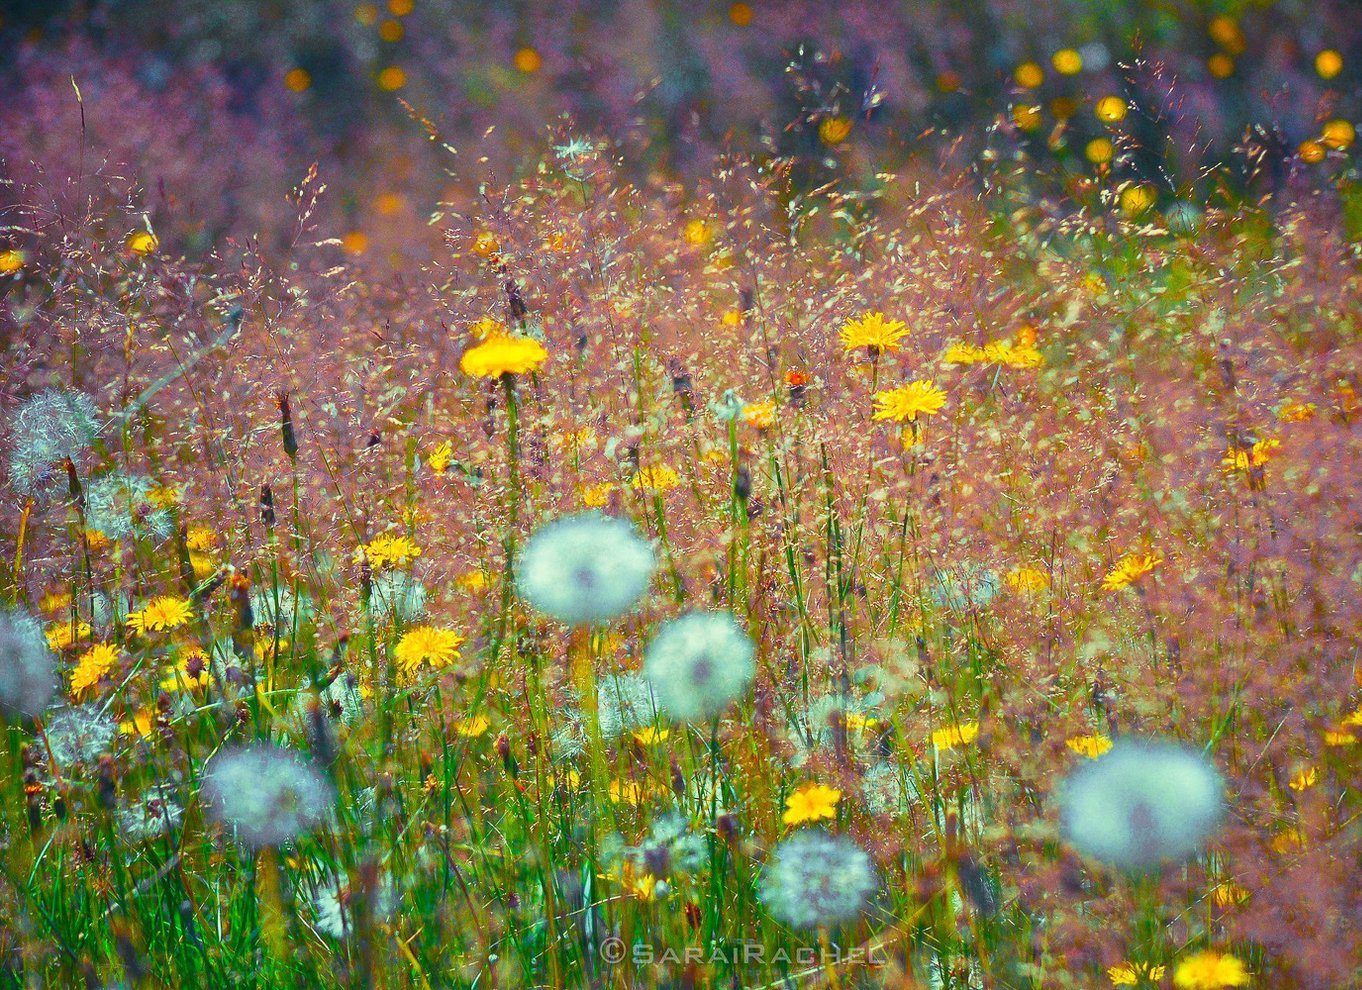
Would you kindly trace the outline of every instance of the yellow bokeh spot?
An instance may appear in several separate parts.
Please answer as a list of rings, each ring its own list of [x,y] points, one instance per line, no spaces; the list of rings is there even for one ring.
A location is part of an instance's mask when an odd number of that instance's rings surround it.
[[[1312,164],[1323,161],[1327,154],[1324,144],[1315,140],[1306,140],[1299,145],[1298,154],[1303,161]]]
[[[1014,72],[1014,79],[1018,86],[1028,89],[1039,87],[1044,82],[1044,73],[1042,69],[1037,63],[1028,61],[1019,65]]]
[[[364,3],[359,5],[355,8],[354,15],[357,22],[365,26],[369,26],[375,23],[380,15],[378,9],[373,3]]]
[[[753,16],[753,8],[747,3],[739,2],[731,5],[728,12],[728,17],[733,24],[740,26],[747,26],[752,22]]]
[[[514,54],[513,61],[516,69],[523,73],[530,74],[537,72],[542,66],[542,58],[536,50],[530,47],[523,47]]]
[[[26,260],[25,252],[18,250],[10,249],[8,250],[0,250],[0,274],[10,274],[19,271],[23,266]]]
[[[285,86],[292,91],[301,93],[309,88],[311,84],[311,77],[308,71],[299,67],[295,67],[287,72],[284,77]]]
[[[1034,105],[1016,105],[1012,111],[1012,118],[1018,128],[1029,131],[1037,129],[1041,124],[1041,107]]]
[[[1208,33],[1212,40],[1232,54],[1241,54],[1246,47],[1242,32],[1235,19],[1222,15],[1212,19],[1208,26]]]
[[[1317,54],[1315,58],[1315,70],[1320,77],[1326,80],[1333,79],[1343,70],[1343,59],[1340,53],[1334,49],[1325,49]]]
[[[379,25],[378,34],[382,41],[389,42],[399,42],[403,37],[405,32],[403,26],[399,21],[392,19],[386,19]]]
[[[1235,67],[1235,61],[1229,56],[1221,51],[1210,56],[1207,60],[1207,69],[1212,76],[1218,79],[1224,79],[1233,74]]]
[[[413,0],[388,0],[387,6],[390,13],[397,17],[405,16],[411,13],[414,8],[414,4]]]
[[[1104,164],[1110,161],[1114,155],[1114,144],[1109,138],[1101,137],[1089,141],[1085,147],[1085,157],[1094,164]]]
[[[406,83],[406,74],[400,66],[390,66],[383,69],[377,76],[377,83],[380,88],[386,91],[395,91],[404,87]]]
[[[1322,129],[1321,141],[1327,146],[1336,150],[1342,150],[1348,148],[1354,141],[1356,137],[1356,130],[1352,123],[1343,119],[1334,119],[1327,122]]]
[[[473,253],[483,257],[490,255],[500,250],[499,241],[493,233],[483,230],[475,234],[471,248]]]
[[[1124,98],[1114,95],[1109,95],[1098,100],[1094,108],[1095,116],[1104,123],[1115,123],[1124,119],[1128,112],[1128,106]]]
[[[128,236],[125,243],[128,250],[134,254],[146,255],[155,251],[159,244],[158,238],[149,231],[137,231]]]
[[[1073,48],[1064,48],[1054,53],[1051,62],[1055,70],[1062,75],[1075,75],[1082,71],[1083,63],[1081,54]]]
[[[404,204],[404,199],[400,194],[388,192],[378,195],[374,201],[376,210],[382,215],[390,215],[400,211]]]
[[[1136,217],[1148,211],[1155,203],[1157,199],[1157,193],[1153,187],[1147,184],[1129,185],[1120,193],[1120,203],[1122,211],[1129,217]]]
[[[938,90],[944,93],[949,93],[957,91],[960,87],[961,83],[961,78],[958,73],[949,70],[939,74],[936,79],[936,83]]]
[[[819,137],[825,144],[834,145],[845,141],[852,131],[852,122],[848,117],[827,117],[819,124]]]
[[[367,250],[369,242],[367,235],[357,230],[353,230],[342,236],[342,245],[344,250],[353,255],[361,255]]]

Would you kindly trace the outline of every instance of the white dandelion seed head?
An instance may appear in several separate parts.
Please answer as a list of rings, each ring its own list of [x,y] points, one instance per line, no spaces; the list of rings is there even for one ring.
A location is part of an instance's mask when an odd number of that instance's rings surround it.
[[[315,928],[326,936],[338,940],[343,939],[353,931],[355,903],[358,896],[352,884],[343,882],[333,877],[323,882],[317,890],[312,902]],[[369,907],[375,920],[384,923],[390,922],[397,909],[398,899],[396,890],[390,878],[385,875],[380,880],[373,891],[369,893]]]
[[[150,841],[179,828],[183,819],[183,809],[169,788],[158,785],[145,791],[137,801],[129,803],[118,815],[119,833],[122,838],[132,844]]]
[[[67,457],[76,462],[92,444],[99,430],[98,413],[92,400],[87,395],[59,389],[48,389],[29,398],[16,412],[11,422],[14,447],[10,461],[10,477],[15,488],[25,494],[33,494],[66,475],[62,466]]]
[[[156,507],[148,497],[156,486],[147,476],[116,472],[94,479],[86,488],[86,526],[103,534],[111,540],[122,539],[136,532],[147,532],[164,539],[172,535],[175,527],[173,514],[167,509]]]
[[[94,705],[59,707],[45,717],[44,734],[53,761],[60,767],[90,763],[108,752],[118,733],[117,722]]]
[[[676,721],[704,721],[715,718],[747,691],[755,676],[755,650],[753,642],[730,613],[722,612],[692,612],[663,624],[647,650],[643,671],[663,709]]]
[[[785,924],[798,928],[830,927],[854,920],[860,915],[879,884],[870,856],[848,837],[831,834],[815,827],[795,832],[777,845],[762,869],[760,881],[759,898],[773,917]]]
[[[626,673],[604,678],[597,686],[597,717],[602,738],[611,739],[654,723],[660,706],[644,676],[637,673]]]
[[[257,744],[223,752],[213,758],[205,771],[202,786],[202,797],[210,818],[232,827],[241,844],[251,848],[278,846],[315,827],[324,820],[331,808],[333,797],[331,786],[321,774],[287,751],[268,744]]]
[[[1213,764],[1199,753],[1167,741],[1118,740],[1107,753],[1079,765],[1060,786],[1059,797],[1061,825],[1066,838],[1080,853],[1117,867],[1138,871],[1194,856],[1218,827],[1223,811],[1223,780]]]
[[[571,625],[594,625],[606,622],[630,610],[646,591],[656,564],[654,551],[628,521],[592,511],[563,517],[539,528],[528,541],[518,561],[515,578],[519,594],[538,611]]]
[[[408,572],[400,570],[386,570],[372,576],[370,605],[374,611],[384,613],[392,620],[401,623],[409,623],[419,618],[427,612],[428,591],[424,584]]]
[[[0,715],[8,719],[38,716],[47,708],[58,690],[54,656],[49,648],[40,621],[22,610],[0,611]]]

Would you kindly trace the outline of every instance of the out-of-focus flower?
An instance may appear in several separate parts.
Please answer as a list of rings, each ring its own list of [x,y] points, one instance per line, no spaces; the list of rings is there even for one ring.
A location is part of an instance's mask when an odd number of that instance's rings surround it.
[[[813,782],[809,782],[792,792],[786,799],[782,821],[788,825],[796,825],[836,817],[836,810],[842,791]]]
[[[971,743],[976,739],[979,733],[980,727],[978,721],[972,721],[935,730],[931,735],[932,745],[939,750],[948,750]]]
[[[1250,982],[1250,975],[1242,961],[1232,955],[1209,950],[1189,956],[1178,963],[1174,972],[1174,985],[1183,990],[1220,990],[1224,988],[1247,986]]]
[[[1317,408],[1315,403],[1291,401],[1285,404],[1279,409],[1277,416],[1280,422],[1305,422],[1314,418]]]
[[[1109,95],[1098,99],[1094,106],[1094,113],[1099,120],[1105,123],[1115,123],[1124,119],[1128,112],[1128,105],[1122,97],[1114,95]]]
[[[709,225],[702,219],[697,218],[687,222],[682,232],[683,239],[689,244],[700,246],[708,243],[713,238],[713,233]]]
[[[944,407],[947,396],[945,391],[935,386],[934,380],[929,379],[915,381],[892,390],[877,392],[874,397],[876,409],[873,420],[888,420],[898,422],[915,422],[919,416],[935,415]]]
[[[778,844],[762,868],[758,897],[775,919],[796,928],[830,928],[854,920],[861,914],[879,882],[869,856],[851,838],[830,834],[817,827],[796,832]]]
[[[71,675],[70,688],[73,696],[79,698],[96,686],[114,667],[119,657],[119,651],[113,644],[101,643],[93,646],[82,655]]]
[[[1166,972],[1166,966],[1144,963],[1126,962],[1108,968],[1107,972],[1110,982],[1115,986],[1135,986],[1142,982],[1156,983],[1163,979]]]
[[[454,730],[460,736],[467,738],[475,738],[485,734],[490,727],[490,719],[484,715],[479,714],[458,720],[454,724]]]
[[[118,724],[96,705],[62,707],[45,715],[44,733],[48,749],[55,763],[60,767],[90,763],[107,753],[118,733]]]
[[[1023,566],[1015,568],[1004,575],[1004,582],[1014,591],[1020,594],[1027,594],[1041,591],[1049,587],[1050,581],[1048,574],[1038,568]]]
[[[663,465],[641,467],[630,478],[630,485],[637,490],[659,493],[672,489],[679,483],[679,476],[673,468]]]
[[[646,591],[657,562],[652,548],[627,521],[592,511],[563,517],[538,529],[527,543],[516,566],[516,586],[521,596],[539,611],[571,625],[594,625],[609,621],[632,608]]]
[[[899,350],[899,341],[910,333],[904,321],[888,320],[882,312],[866,312],[857,317],[847,320],[839,333],[844,352],[848,354],[862,347],[867,348],[873,357]]]
[[[1264,438],[1253,443],[1250,447],[1232,446],[1227,449],[1221,460],[1222,469],[1226,474],[1246,473],[1263,466],[1272,458],[1281,445],[1280,440],[1273,438]]]
[[[832,145],[840,144],[850,136],[853,128],[853,123],[851,119],[843,116],[828,116],[821,121],[818,128],[819,137],[825,144]]]
[[[438,476],[442,476],[446,473],[453,461],[453,446],[450,440],[441,441],[431,452],[427,462],[431,470]]]
[[[754,644],[732,615],[726,613],[692,612],[663,624],[647,650],[643,671],[662,708],[677,721],[701,721],[716,718],[748,689],[755,674]]]
[[[1223,812],[1221,777],[1203,756],[1168,742],[1121,740],[1104,754],[1075,768],[1060,788],[1060,818],[1065,835],[1079,852],[1114,866],[1137,870],[1153,868],[1165,862],[1184,859],[1197,853],[1218,825]]]
[[[748,403],[743,406],[740,413],[740,417],[743,423],[761,430],[769,429],[774,424],[776,413],[776,406],[775,401],[767,401]]]
[[[1113,741],[1107,736],[1101,733],[1071,737],[1066,740],[1066,746],[1075,753],[1093,760],[1109,751],[1113,745]]]
[[[201,796],[209,817],[233,828],[238,839],[246,846],[256,848],[279,846],[316,827],[326,816],[333,800],[332,788],[321,774],[287,751],[270,745],[257,745],[224,751],[212,758],[204,772]]]
[[[58,687],[54,656],[47,644],[40,622],[21,610],[0,610],[0,714],[8,719],[40,716],[56,693]]]
[[[90,623],[84,621],[66,618],[53,623],[46,631],[45,636],[50,649],[57,651],[64,651],[90,639],[92,631]]]
[[[525,374],[538,368],[549,356],[542,344],[532,338],[502,334],[488,337],[482,342],[465,351],[460,361],[460,369],[470,376],[496,379],[504,375]]]

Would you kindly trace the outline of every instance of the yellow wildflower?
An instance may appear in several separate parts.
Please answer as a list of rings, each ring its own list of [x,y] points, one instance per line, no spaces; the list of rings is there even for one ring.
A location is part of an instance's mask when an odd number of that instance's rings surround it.
[[[147,255],[155,251],[159,245],[158,237],[149,231],[137,231],[128,236],[125,242],[126,246],[131,253],[139,255]]]
[[[637,805],[641,803],[645,796],[645,790],[642,784],[633,781],[615,780],[610,783],[608,790],[610,799],[613,803],[620,804]]]
[[[86,529],[84,534],[86,545],[91,552],[98,552],[104,550],[112,544],[112,540],[100,530],[90,529]]]
[[[178,663],[167,671],[158,684],[158,688],[163,691],[190,691],[207,687],[211,679],[211,674],[208,660],[201,649],[194,649],[187,652]]]
[[[381,569],[389,565],[398,566],[405,565],[421,555],[423,551],[414,541],[405,535],[396,536],[382,534],[362,546],[356,559],[366,559],[372,568]]]
[[[437,445],[428,458],[428,464],[431,470],[438,476],[443,476],[451,465],[453,457],[453,446],[451,441],[445,440]]]
[[[159,485],[147,490],[146,500],[156,509],[167,510],[177,507],[181,500],[181,494],[177,486],[171,485]]]
[[[72,600],[72,594],[68,591],[61,592],[48,592],[43,595],[38,603],[40,611],[51,614],[69,608]]]
[[[679,476],[675,470],[667,466],[646,466],[640,468],[630,479],[631,486],[640,491],[664,492],[676,486],[679,482]]]
[[[197,525],[188,528],[186,535],[186,546],[191,551],[205,552],[216,548],[220,542],[220,537],[218,533],[207,526]]]
[[[1099,733],[1072,737],[1066,740],[1066,746],[1075,753],[1091,759],[1095,759],[1112,748],[1112,740],[1104,734]]]
[[[145,738],[150,736],[155,726],[155,712],[150,709],[143,709],[136,712],[131,719],[120,722],[119,729],[121,734]]]
[[[947,750],[970,743],[978,737],[980,724],[976,721],[948,727],[934,731],[931,736],[932,745],[940,750]]]
[[[774,423],[776,412],[776,406],[775,401],[764,401],[746,404],[741,408],[740,417],[745,424],[762,430],[770,428]]]
[[[128,613],[126,621],[128,629],[138,633],[171,630],[186,624],[193,616],[193,611],[189,602],[185,599],[172,596],[159,596],[150,600],[142,609]]]
[[[793,792],[786,799],[786,809],[782,816],[782,821],[788,825],[793,825],[825,819],[835,818],[837,805],[841,797],[840,790],[809,782]]]
[[[1009,571],[1004,577],[1005,583],[1016,592],[1024,594],[1040,591],[1048,587],[1050,583],[1049,575],[1038,568],[1023,566]]]
[[[509,331],[505,324],[489,315],[480,318],[469,326],[468,331],[471,336],[479,340],[484,340],[492,337],[507,336]]]
[[[89,623],[82,621],[74,623],[69,618],[55,623],[48,628],[45,635],[50,649],[57,651],[69,649],[81,641],[89,638],[92,631]]]
[[[1208,950],[1190,956],[1178,963],[1174,973],[1174,985],[1185,990],[1222,990],[1222,988],[1246,986],[1250,983],[1250,976],[1242,961],[1231,955]]]
[[[454,730],[460,736],[467,738],[475,738],[485,733],[490,726],[490,721],[485,715],[477,715],[457,720],[454,724]]]
[[[855,731],[866,731],[875,729],[879,724],[879,720],[860,713],[853,712],[845,714],[844,719],[845,726],[848,730]]]
[[[1248,448],[1233,446],[1228,448],[1222,458],[1222,468],[1225,473],[1246,472],[1263,466],[1273,457],[1280,444],[1279,440],[1271,438],[1256,441]]]
[[[1116,986],[1134,986],[1143,981],[1154,983],[1160,981],[1165,974],[1167,967],[1145,963],[1135,963],[1127,962],[1115,966],[1109,967],[1107,973],[1112,984]]]
[[[1243,903],[1249,898],[1249,893],[1246,889],[1232,881],[1226,881],[1216,885],[1210,892],[1212,902],[1216,907],[1225,908]]]
[[[944,363],[959,365],[968,365],[982,362],[985,358],[985,351],[981,348],[961,343],[950,345],[943,356]]]
[[[818,130],[820,139],[826,144],[835,145],[845,141],[852,131],[853,123],[851,119],[839,116],[825,118],[820,124]]]
[[[1277,412],[1277,418],[1282,422],[1301,422],[1308,421],[1314,418],[1317,408],[1314,403],[1306,402],[1288,402]]]
[[[610,493],[614,486],[610,483],[605,482],[583,486],[580,491],[583,504],[589,508],[600,508],[607,505]]]
[[[79,698],[99,683],[101,679],[111,671],[118,660],[119,652],[115,645],[102,643],[93,646],[81,655],[76,667],[72,672],[70,685],[73,696]]]
[[[887,320],[882,312],[868,312],[847,321],[839,332],[845,353],[850,353],[860,347],[868,348],[872,355],[878,356],[884,353],[899,350],[899,341],[909,333],[905,323],[897,320]]]
[[[0,250],[0,274],[11,274],[20,270],[26,262],[25,252],[14,249]]]
[[[452,631],[423,625],[414,628],[404,634],[394,649],[394,656],[403,680],[410,681],[424,664],[434,669],[439,669],[451,663],[458,654],[458,648],[466,638]]]
[[[661,729],[651,726],[647,726],[638,731],[633,733],[633,738],[641,745],[647,746],[656,745],[666,741],[670,735],[670,729]]]
[[[1318,780],[1318,768],[1311,766],[1302,769],[1296,772],[1292,777],[1288,785],[1291,789],[1300,792],[1316,784]]]
[[[877,392],[874,397],[876,411],[873,416],[873,420],[916,421],[919,415],[936,415],[946,402],[946,392],[935,386],[933,379],[915,381],[901,387],[886,391]]]
[[[1113,591],[1125,588],[1152,571],[1164,561],[1162,557],[1152,553],[1140,554],[1136,553],[1124,556],[1102,579],[1101,585],[1104,590]]]
[[[456,580],[456,585],[463,590],[476,592],[486,589],[490,583],[486,573],[480,570],[474,570],[461,575]]]
[[[542,344],[530,338],[502,334],[492,336],[465,351],[460,362],[461,371],[471,376],[496,379],[508,374],[523,374],[538,368],[549,356]]]
[[[692,219],[685,226],[682,233],[685,241],[690,244],[699,246],[707,243],[711,240],[713,235],[711,230],[703,219]]]

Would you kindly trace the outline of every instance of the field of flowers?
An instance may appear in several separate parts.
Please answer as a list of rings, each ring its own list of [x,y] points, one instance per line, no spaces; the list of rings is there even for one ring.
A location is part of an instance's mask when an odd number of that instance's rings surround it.
[[[137,104],[138,79],[93,58],[103,95],[82,92],[72,52],[26,48],[33,82],[0,139],[6,185],[0,232],[0,732],[0,988],[528,987],[1325,988],[1362,987],[1362,499],[1362,204],[1343,89],[1326,99],[1299,145],[1245,139],[1195,186],[1142,175],[1138,134],[1120,128],[1139,102],[1093,90],[1081,166],[1035,143],[1025,104],[1005,104],[970,139],[884,163],[884,144],[846,161],[872,107],[807,116],[815,150],[731,151],[682,176],[640,135],[560,121],[539,145],[459,139],[406,103],[411,160],[438,163],[364,231],[352,204],[366,191],[338,151],[275,200],[254,188],[289,170],[286,134],[261,124],[256,161],[226,155],[235,127],[226,89],[144,121],[126,167],[85,147],[109,116],[61,129],[42,115]],[[137,166],[198,135],[204,143],[159,190]],[[1066,73],[1067,50],[1008,70],[1023,91]],[[1249,47],[1222,27],[1221,50]]]

